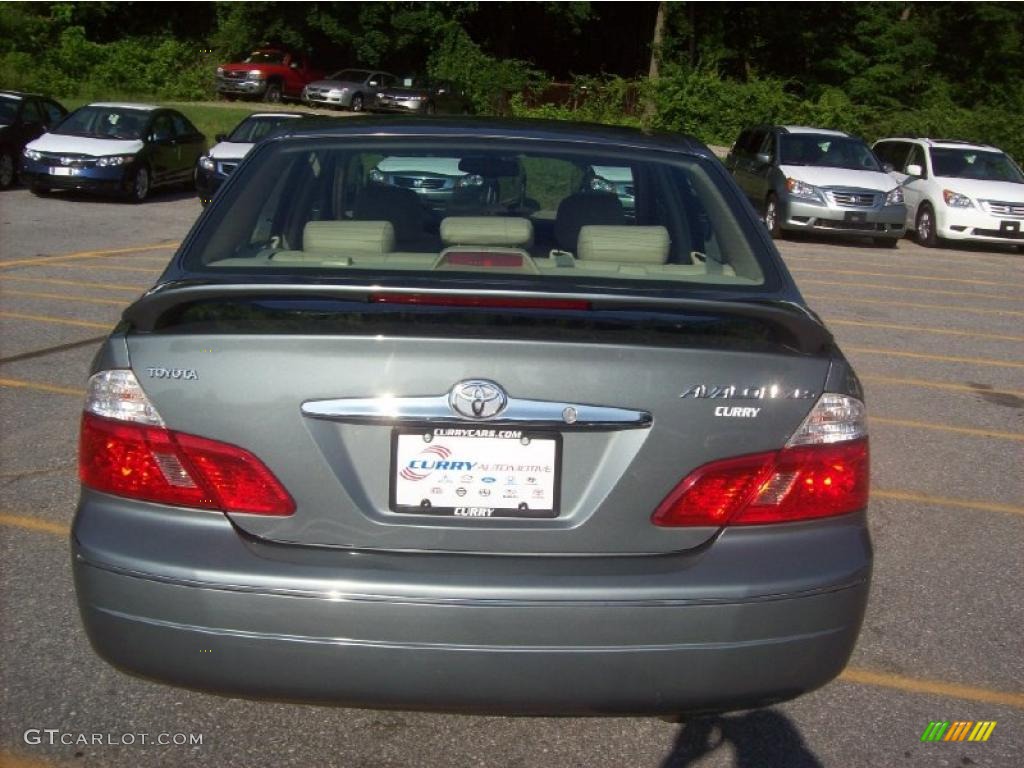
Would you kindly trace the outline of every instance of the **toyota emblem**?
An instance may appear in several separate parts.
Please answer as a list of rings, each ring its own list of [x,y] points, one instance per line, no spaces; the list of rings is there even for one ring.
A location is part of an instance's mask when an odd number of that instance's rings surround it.
[[[507,395],[500,385],[488,380],[468,380],[457,383],[452,389],[449,398],[449,404],[454,412],[466,418],[480,420],[490,419],[500,414],[506,408],[508,401]]]

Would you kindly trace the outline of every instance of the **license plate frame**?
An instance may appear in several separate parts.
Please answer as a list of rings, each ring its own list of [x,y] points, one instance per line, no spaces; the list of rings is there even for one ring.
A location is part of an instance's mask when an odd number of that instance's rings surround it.
[[[49,168],[49,174],[56,176],[73,176],[77,174],[77,169],[69,167],[56,166]]]
[[[867,223],[867,215],[865,212],[849,211],[844,214],[844,221],[852,223]]]
[[[394,513],[473,519],[501,518],[512,519],[550,519],[559,517],[561,509],[562,434],[555,430],[523,429],[513,426],[433,425],[396,427],[392,429],[389,473],[389,508]],[[437,468],[438,461],[460,467]],[[458,497],[459,488],[466,492]]]
[[[1000,223],[1000,233],[1015,238],[1021,238],[1023,230],[1020,221],[1012,221],[1002,220]]]

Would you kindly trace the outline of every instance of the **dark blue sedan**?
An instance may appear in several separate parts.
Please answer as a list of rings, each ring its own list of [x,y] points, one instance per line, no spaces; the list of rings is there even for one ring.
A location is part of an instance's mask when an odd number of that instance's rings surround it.
[[[193,172],[197,159],[205,151],[205,136],[182,114],[174,110],[144,104],[94,103],[76,110],[52,130],[26,145],[22,158],[21,178],[35,194],[44,194],[53,189],[81,189],[119,194],[134,202],[143,202],[155,187],[193,183]]]

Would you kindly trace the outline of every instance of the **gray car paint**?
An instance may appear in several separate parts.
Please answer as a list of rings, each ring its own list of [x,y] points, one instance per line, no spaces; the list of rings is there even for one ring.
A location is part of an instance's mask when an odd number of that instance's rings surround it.
[[[92,370],[131,366],[170,427],[244,445],[265,460],[299,502],[293,519],[274,520],[159,505],[83,490],[72,530],[72,559],[79,605],[88,636],[99,654],[120,667],[164,682],[226,693],[360,706],[533,714],[680,713],[750,707],[790,698],[832,680],[850,657],[866,606],[872,556],[864,513],[792,524],[718,529],[656,529],[648,521],[656,503],[693,467],[719,457],[780,447],[806,414],[814,399],[769,401],[756,421],[716,419],[713,406],[729,402],[678,397],[695,383],[778,384],[863,397],[855,375],[825,334],[801,353],[509,340],[446,340],[412,334],[403,337],[228,335],[157,333],[146,327],[146,305],[172,304],[176,284],[168,283],[133,308],[98,353]],[[654,424],[640,429],[565,433],[565,519],[512,521],[394,518],[381,498],[388,428],[307,419],[300,412],[302,401],[381,394],[439,395],[467,376],[494,379],[515,396],[648,410]],[[148,366],[194,368],[199,376],[188,381],[148,378]],[[783,296],[802,306],[791,279],[778,262]],[[602,475],[588,474],[587,462],[608,467]],[[737,204],[740,220],[754,212]]]

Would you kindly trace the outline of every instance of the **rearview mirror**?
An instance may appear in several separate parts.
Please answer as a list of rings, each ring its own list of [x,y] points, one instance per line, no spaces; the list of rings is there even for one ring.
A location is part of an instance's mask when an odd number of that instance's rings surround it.
[[[215,135],[215,141],[218,143],[225,141],[227,137],[225,133],[219,133]]]
[[[757,153],[755,157],[758,162],[762,164],[769,165],[771,164],[772,160],[771,156],[766,153]]]
[[[923,177],[923,169],[921,165],[917,164],[911,164],[906,167],[906,174],[913,177]]]
[[[893,165],[890,163],[883,163],[882,166],[884,172],[889,173],[893,172],[895,170]]]

